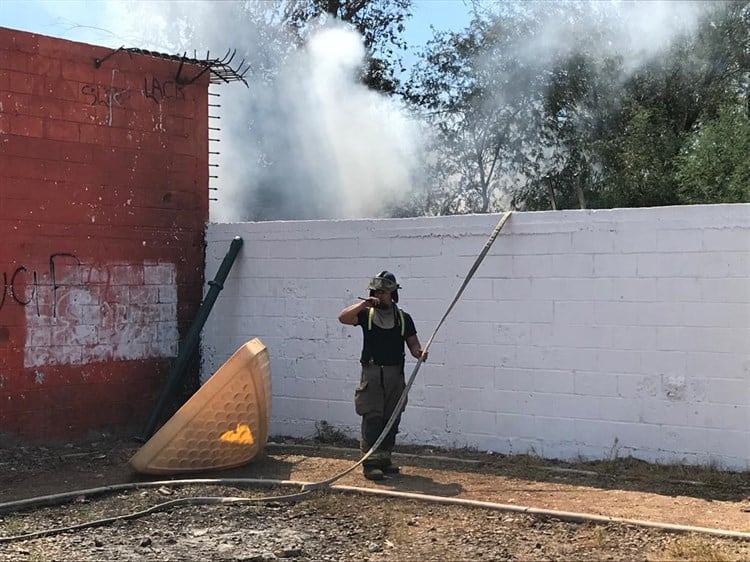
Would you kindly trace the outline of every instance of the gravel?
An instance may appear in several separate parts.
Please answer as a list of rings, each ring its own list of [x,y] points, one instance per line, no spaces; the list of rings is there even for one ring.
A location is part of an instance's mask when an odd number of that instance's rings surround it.
[[[719,561],[750,560],[750,542],[702,534],[679,534],[657,529],[619,524],[574,523],[547,516],[329,490],[316,491],[292,503],[267,498],[299,490],[292,488],[261,489],[233,485],[207,486],[166,485],[90,497],[80,496],[65,504],[0,514],[0,538],[134,513],[179,498],[214,496],[250,498],[252,503],[174,507],[138,518],[27,540],[0,541],[0,561],[215,560],[383,561],[582,560],[684,560]],[[634,517],[664,522],[671,512],[678,516],[692,511],[690,521],[719,520],[722,527],[747,530],[743,508],[748,476],[676,467],[660,468],[629,460],[615,463],[544,464],[538,459],[486,456],[477,453],[420,451],[400,457],[405,470],[379,488],[425,494],[443,494],[507,503],[519,496],[524,504],[563,510],[630,514]],[[0,448],[0,501],[140,480],[126,469],[136,445],[111,441],[54,447]],[[317,481],[349,465],[357,452],[325,447],[272,447],[265,458],[230,473],[193,475],[197,477],[242,477]],[[374,487],[355,472],[341,483]],[[699,509],[715,513],[701,520]]]

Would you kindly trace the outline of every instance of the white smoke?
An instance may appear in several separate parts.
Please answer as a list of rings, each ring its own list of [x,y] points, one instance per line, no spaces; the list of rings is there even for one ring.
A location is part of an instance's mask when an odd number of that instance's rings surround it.
[[[409,191],[420,144],[418,129],[403,109],[390,99],[368,89],[359,79],[367,59],[361,36],[349,26],[312,22],[306,45],[294,50],[293,39],[274,21],[273,11],[266,10],[272,3],[198,2],[123,2],[111,0],[106,5],[113,32],[132,41],[130,45],[169,53],[196,52],[200,58],[210,48],[212,58],[230,48],[237,49],[236,63],[244,57],[252,67],[246,78],[250,88],[235,83],[210,88],[219,95],[221,107],[212,111],[221,117],[209,124],[220,126],[220,143],[210,145],[212,150],[219,149],[217,178],[210,183],[218,187],[218,201],[211,204],[211,220],[348,218],[381,216],[385,206],[392,204]]]
[[[612,16],[619,19],[614,40],[610,45],[610,49],[615,50],[625,55],[625,72],[631,73],[669,49],[675,40],[684,34],[688,34],[694,31],[706,9],[706,5],[698,1],[655,0],[647,2],[624,2],[616,4]]]
[[[517,42],[514,50],[524,60],[532,62],[554,61],[580,50],[602,57],[619,56],[623,58],[623,74],[627,76],[667,51],[677,38],[695,30],[707,7],[707,3],[698,1],[662,0],[628,1],[606,1],[568,2],[564,4],[552,4],[536,1],[523,4],[524,9],[538,13],[541,23],[537,31]],[[495,8],[490,12],[502,12],[502,8]],[[569,10],[569,17],[563,14]]]
[[[298,154],[301,161],[292,163],[301,169],[305,189],[312,189],[330,205],[326,212],[319,208],[318,215],[331,217],[358,217],[377,216],[385,205],[397,198],[409,187],[418,138],[415,127],[402,111],[389,99],[368,89],[358,81],[366,55],[361,38],[353,31],[339,27],[328,27],[312,36],[305,51],[301,52],[282,72],[281,81],[291,117],[286,125],[290,127],[285,136],[293,154]]]
[[[411,188],[422,143],[417,126],[396,103],[365,88],[358,79],[366,56],[360,37],[350,28],[312,22],[305,47],[297,44],[298,38],[285,33],[275,2],[259,0],[245,2],[161,1],[138,1],[109,0],[96,5],[102,15],[95,24],[104,30],[99,44],[144,48],[169,53],[182,53],[219,56],[231,48],[237,48],[235,63],[245,57],[252,69],[247,76],[249,89],[237,83],[211,87],[222,107],[212,110],[222,118],[209,123],[222,129],[209,135],[221,139],[210,147],[222,153],[212,161],[220,166],[211,185],[219,188],[210,208],[211,220],[362,217],[377,216]],[[706,5],[700,2],[656,1],[571,2],[556,4],[533,2],[486,2],[491,11],[523,11],[537,8],[537,15],[555,11],[531,37],[522,38],[510,46],[532,72],[546,61],[558,60],[584,44],[588,53],[623,56],[622,80],[663,51],[681,33],[693,28]],[[496,91],[498,105],[518,86],[511,82]],[[485,66],[489,72],[501,72],[489,56]],[[565,17],[568,9],[588,16]]]

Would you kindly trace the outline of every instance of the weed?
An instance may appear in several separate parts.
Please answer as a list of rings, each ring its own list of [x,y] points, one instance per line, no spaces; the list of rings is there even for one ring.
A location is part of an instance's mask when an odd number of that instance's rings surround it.
[[[708,538],[695,535],[679,536],[675,541],[669,543],[655,560],[674,560],[704,562],[730,562],[738,559],[727,549],[722,546],[713,544]]]
[[[607,529],[600,525],[587,525],[581,529],[580,536],[581,544],[587,547],[597,549],[603,549],[607,542]]]
[[[613,444],[611,447],[607,457],[609,461],[616,461],[619,457],[619,451],[621,446],[620,445],[618,437],[615,436]]]
[[[5,518],[0,520],[0,529],[3,533],[3,535],[9,536],[21,534],[24,527],[23,521],[21,517],[11,515],[11,516]]]
[[[351,442],[351,439],[344,433],[340,430],[332,426],[325,420],[320,420],[315,423],[315,427],[316,431],[314,439],[320,443],[333,444],[337,443],[339,444]]]
[[[46,562],[50,559],[46,555],[43,550],[36,548],[29,552],[27,560],[30,562]]]

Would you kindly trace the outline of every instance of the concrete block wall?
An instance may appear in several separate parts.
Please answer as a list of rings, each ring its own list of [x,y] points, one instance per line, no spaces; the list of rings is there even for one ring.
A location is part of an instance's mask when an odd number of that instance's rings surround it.
[[[180,332],[185,334],[202,297],[204,262],[204,230],[208,215],[208,75],[185,87],[175,83],[178,62],[0,28],[0,232],[0,412],[0,438],[46,441],[86,436],[91,430],[129,431],[143,426],[178,346]],[[184,75],[193,77],[202,69],[186,64]]]
[[[434,341],[412,389],[401,427],[400,442],[449,447],[470,447],[502,453],[533,453],[549,459],[607,459],[630,456],[651,461],[711,464],[730,469],[750,469],[750,204],[617,210],[516,213],[510,219]],[[483,215],[411,219],[210,224],[207,233],[207,278],[213,278],[233,236],[241,235],[245,243],[204,331],[202,377],[207,378],[242,342],[257,336],[269,347],[273,373],[272,435],[312,436],[317,421],[323,420],[356,437],[360,420],[353,410],[353,395],[359,376],[360,328],[340,325],[337,313],[365,293],[368,279],[383,269],[393,270],[402,286],[401,305],[414,316],[420,338],[425,344],[500,217]],[[407,378],[415,362],[407,359]]]

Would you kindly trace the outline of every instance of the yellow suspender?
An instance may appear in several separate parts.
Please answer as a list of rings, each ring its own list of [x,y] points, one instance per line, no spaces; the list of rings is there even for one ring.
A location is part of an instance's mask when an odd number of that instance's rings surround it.
[[[398,311],[401,327],[401,336],[403,337],[405,332],[405,328],[404,317],[402,310],[398,307]],[[369,308],[368,321],[368,331],[372,330],[373,319],[375,311],[373,307]]]

